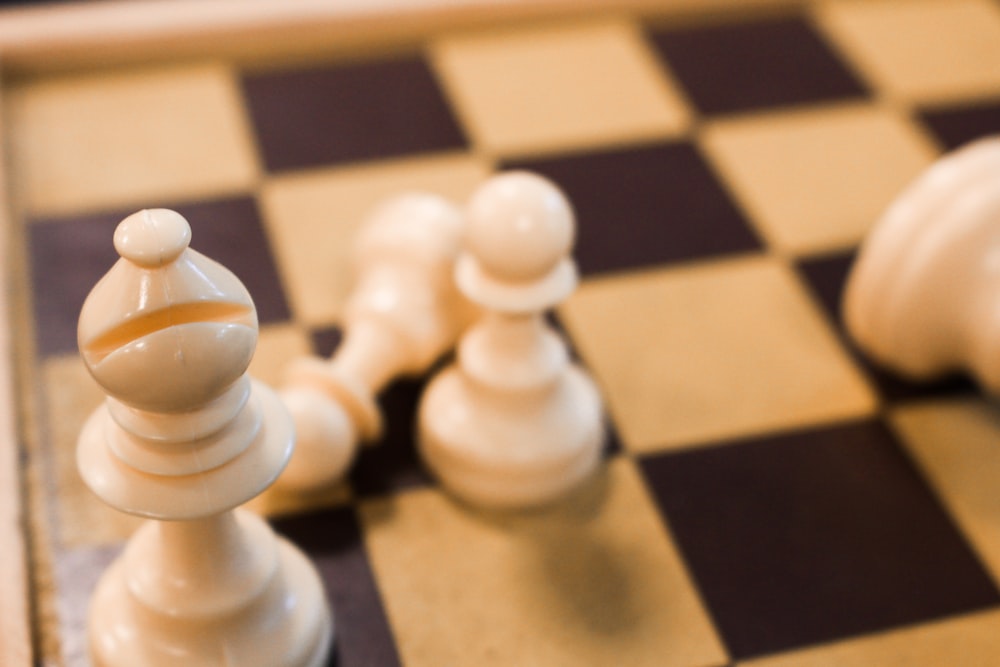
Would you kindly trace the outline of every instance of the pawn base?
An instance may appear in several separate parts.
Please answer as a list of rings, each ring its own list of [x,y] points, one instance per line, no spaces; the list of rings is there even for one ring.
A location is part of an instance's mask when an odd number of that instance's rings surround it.
[[[516,509],[537,506],[555,501],[588,477],[595,469],[600,459],[604,432],[600,397],[592,381],[578,368],[570,367],[554,386],[537,396],[504,396],[479,387],[453,365],[434,379],[424,394],[419,413],[419,446],[425,462],[451,493],[469,504],[496,509]]]
[[[218,667],[222,665],[239,665],[243,667],[321,667],[326,664],[334,639],[333,625],[323,592],[323,584],[311,563],[291,543],[270,534],[277,552],[277,567],[267,584],[243,606],[223,613],[188,617],[163,609],[153,609],[135,596],[129,585],[128,559],[120,556],[103,575],[94,594],[89,612],[89,642],[91,663],[96,667],[167,667],[182,664],[188,667]],[[145,540],[144,531],[149,525],[135,535],[132,540]]]
[[[357,453],[359,436],[352,419],[339,403],[310,386],[285,388],[280,395],[292,416],[296,431],[296,445],[288,464],[275,483],[273,488],[290,493],[313,493],[333,486],[343,480]]]

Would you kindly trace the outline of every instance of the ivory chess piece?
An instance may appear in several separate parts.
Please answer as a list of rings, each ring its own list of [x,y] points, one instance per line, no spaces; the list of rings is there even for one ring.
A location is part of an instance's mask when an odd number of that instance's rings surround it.
[[[434,378],[423,395],[419,410],[419,447],[428,466],[453,494],[472,504],[501,509],[527,507],[553,501],[587,477],[599,463],[604,431],[601,400],[593,382],[569,357],[567,345],[544,320],[544,312],[566,299],[574,290],[578,280],[575,264],[569,255],[575,234],[574,216],[568,201],[550,181],[529,172],[509,172],[491,178],[473,194],[467,209],[465,248],[457,260],[454,277],[460,290],[486,313],[460,340],[456,362]]]
[[[844,312],[847,328],[860,347],[875,360],[901,374],[916,379],[928,379],[956,369],[968,371],[989,391],[1000,392],[1000,334],[996,295],[1000,286],[1000,190],[997,186],[997,175],[1000,171],[1000,137],[976,141],[938,160],[894,201],[866,239],[849,277],[845,293]]]
[[[77,462],[84,480],[97,496],[116,509],[150,519],[136,533],[99,582],[89,610],[89,644],[93,663],[99,667],[169,666],[316,667],[325,664],[333,640],[333,627],[321,580],[310,562],[287,541],[277,538],[264,520],[236,507],[260,493],[276,478],[293,450],[293,422],[275,393],[245,374],[257,341],[257,316],[251,297],[236,277],[220,265],[188,247],[192,230],[180,214],[164,209],[141,211],[120,222],[113,239],[121,258],[93,289],[82,308],[77,337],[86,367],[109,396],[85,424],[78,441]]]
[[[473,311],[454,286],[451,277],[463,230],[459,209],[442,197],[427,193],[410,193],[393,198],[377,208],[361,230],[355,246],[354,259],[357,280],[344,310],[345,338],[330,360],[304,356],[290,363],[281,395],[293,415],[298,435],[296,452],[277,485],[285,490],[308,491],[330,485],[342,477],[354,458],[358,441],[374,442],[382,432],[382,417],[375,398],[393,378],[424,373],[436,359],[453,346],[461,330],[470,322]]]

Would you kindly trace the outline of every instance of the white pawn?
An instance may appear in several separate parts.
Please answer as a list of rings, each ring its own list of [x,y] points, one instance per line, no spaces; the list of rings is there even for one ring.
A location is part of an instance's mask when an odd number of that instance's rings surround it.
[[[456,264],[455,278],[460,290],[487,313],[460,339],[457,363],[443,370],[429,385],[419,407],[419,446],[426,463],[449,491],[469,503],[494,508],[522,508],[555,500],[587,477],[599,462],[603,438],[602,406],[596,387],[583,370],[570,362],[566,344],[546,323],[543,312],[566,299],[577,286],[576,266],[569,255],[575,234],[574,214],[562,193],[549,181],[528,172],[511,172],[492,177],[475,192],[467,208],[466,245]]]
[[[192,230],[179,214],[162,209],[142,211],[126,218],[115,231],[114,244],[121,258],[93,289],[83,306],[78,329],[79,347],[87,368],[109,396],[85,424],[78,441],[77,459],[82,478],[98,497],[116,509],[148,518],[100,580],[91,603],[88,629],[91,658],[96,667],[239,666],[244,667],[321,667],[330,653],[333,628],[321,581],[311,563],[287,541],[277,538],[265,521],[236,507],[262,492],[278,475],[293,450],[293,423],[276,394],[244,374],[257,342],[257,315],[250,296],[238,279],[222,266],[188,247]]]
[[[359,441],[371,442],[382,434],[382,417],[375,398],[388,383],[399,376],[421,374],[452,345],[472,317],[472,309],[454,287],[451,276],[461,240],[462,222],[458,209],[444,198],[428,193],[410,193],[393,198],[377,208],[359,233],[353,256],[357,278],[343,315],[345,338],[331,359],[305,357],[294,360],[288,367],[281,395],[293,415],[298,436],[295,454],[275,486],[292,491],[313,491],[339,481],[353,461]]]
[[[912,379],[928,379],[956,370],[968,370],[989,391],[1000,394],[1000,320],[997,316],[997,294],[1000,289],[1000,194],[996,179],[1000,171],[1000,138],[994,137],[972,143],[938,160],[895,200],[867,237],[850,274],[845,292],[844,311],[847,328],[862,349],[879,362]]]

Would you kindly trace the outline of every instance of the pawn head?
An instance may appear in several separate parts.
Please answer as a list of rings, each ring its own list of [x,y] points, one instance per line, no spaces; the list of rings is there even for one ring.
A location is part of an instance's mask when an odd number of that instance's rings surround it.
[[[573,245],[575,230],[574,214],[568,201],[561,191],[547,179],[529,172],[515,171],[498,175],[490,179],[474,192],[467,209],[466,247],[485,273],[497,280],[507,282],[524,282],[542,279],[553,271],[568,255]]]

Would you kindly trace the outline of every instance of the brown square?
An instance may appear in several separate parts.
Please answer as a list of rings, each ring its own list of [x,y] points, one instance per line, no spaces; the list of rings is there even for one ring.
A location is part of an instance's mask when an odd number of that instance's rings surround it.
[[[643,459],[642,468],[653,494],[672,525],[677,542],[732,656],[739,660],[1000,605],[1000,593],[897,441],[880,421],[871,420]]]
[[[613,150],[588,152],[584,154],[504,163],[504,168],[533,170],[550,178],[567,194],[576,214],[578,231],[574,256],[583,274],[633,270],[703,257],[758,249],[760,244],[752,228],[740,213],[715,173],[690,143],[676,142]]]
[[[952,664],[959,658],[963,664],[991,666],[1000,652],[1000,633],[995,632],[1000,619],[1000,610],[991,610],[858,638],[825,644],[817,647],[787,652],[777,656],[739,662],[740,667],[868,667],[875,665],[882,667],[912,667],[923,665],[930,667]]]
[[[652,39],[694,103],[703,114],[729,113],[759,108],[795,105],[862,96],[865,91],[825,42],[802,17],[791,17],[666,31],[653,34]]]
[[[378,159],[464,148],[465,140],[431,73],[421,57],[404,58],[335,65],[318,69],[281,71],[246,76],[243,81],[248,107],[268,170],[275,171]]]

